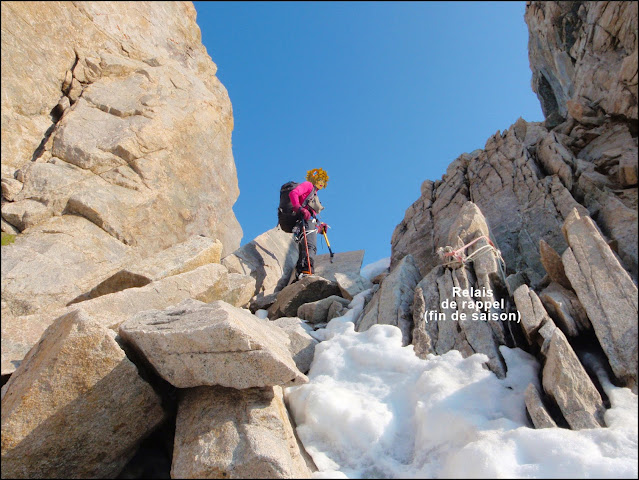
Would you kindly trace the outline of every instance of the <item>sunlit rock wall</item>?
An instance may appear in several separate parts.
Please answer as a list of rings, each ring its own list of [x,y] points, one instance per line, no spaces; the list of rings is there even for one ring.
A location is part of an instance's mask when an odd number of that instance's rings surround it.
[[[127,264],[199,234],[221,240],[224,256],[239,247],[242,231],[231,209],[239,194],[236,170],[231,150],[232,108],[227,92],[216,76],[216,67],[203,46],[192,2],[7,2],[2,4],[2,231],[19,234],[14,245],[2,248],[2,315],[29,315],[49,306],[61,306],[94,286]]]

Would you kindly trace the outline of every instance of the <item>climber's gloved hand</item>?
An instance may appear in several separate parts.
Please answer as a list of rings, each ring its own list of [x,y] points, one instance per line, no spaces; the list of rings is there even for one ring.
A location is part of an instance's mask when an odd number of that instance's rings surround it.
[[[325,223],[320,223],[317,228],[319,234],[323,234],[327,231],[328,225]]]
[[[311,214],[308,209],[302,207],[302,208],[299,209],[298,215],[306,221],[307,221],[311,218]]]

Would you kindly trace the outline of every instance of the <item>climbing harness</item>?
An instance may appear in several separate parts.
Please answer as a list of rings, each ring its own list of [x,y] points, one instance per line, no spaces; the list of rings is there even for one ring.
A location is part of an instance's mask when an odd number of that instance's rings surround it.
[[[313,271],[310,259],[307,237],[307,235],[316,232],[323,235],[327,245],[330,255],[330,263],[333,263],[334,254],[330,246],[326,231],[330,226],[320,221],[316,215],[313,215],[317,227],[310,230],[306,230],[306,221],[299,222],[292,230],[294,242],[299,243],[303,238],[304,242],[307,261],[307,269],[299,274],[298,279],[308,275],[312,275]]]
[[[300,226],[296,225],[293,229],[293,240],[297,243],[298,243],[304,239],[304,232]],[[314,229],[308,230],[305,231],[306,235],[308,235],[318,231],[315,227]]]

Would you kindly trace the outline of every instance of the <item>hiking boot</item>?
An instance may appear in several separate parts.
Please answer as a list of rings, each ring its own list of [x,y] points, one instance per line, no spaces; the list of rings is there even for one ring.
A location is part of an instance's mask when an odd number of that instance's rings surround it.
[[[315,276],[315,274],[310,272],[309,271],[307,268],[302,268],[304,269],[300,272],[297,268],[296,271],[296,277],[298,280],[305,277],[310,276]]]

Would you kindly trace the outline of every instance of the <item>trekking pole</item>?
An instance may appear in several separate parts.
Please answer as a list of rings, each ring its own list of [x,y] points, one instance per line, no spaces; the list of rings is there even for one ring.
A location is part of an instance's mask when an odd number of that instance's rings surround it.
[[[312,270],[309,253],[305,226],[306,225],[302,224],[303,234],[307,258],[307,262],[308,274],[313,274]]]

